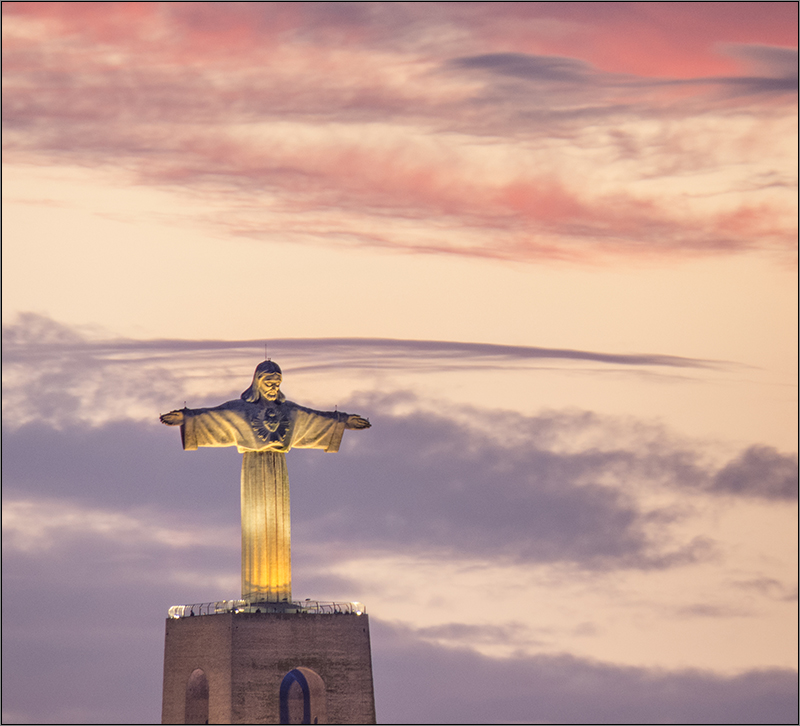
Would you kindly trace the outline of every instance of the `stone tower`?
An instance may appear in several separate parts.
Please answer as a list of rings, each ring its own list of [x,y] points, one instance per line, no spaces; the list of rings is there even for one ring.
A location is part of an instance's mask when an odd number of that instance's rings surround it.
[[[213,604],[172,608],[166,626],[162,719],[162,724],[262,724],[295,723],[372,724],[376,722],[372,675],[368,617],[359,604],[290,603],[276,609],[273,603],[245,603],[241,600]]]

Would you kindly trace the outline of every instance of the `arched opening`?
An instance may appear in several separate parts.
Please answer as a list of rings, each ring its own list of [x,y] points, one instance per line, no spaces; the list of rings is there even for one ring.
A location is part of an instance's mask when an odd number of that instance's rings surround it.
[[[203,670],[198,668],[192,672],[187,682],[186,691],[184,724],[209,724],[209,688],[207,679]]]
[[[280,724],[327,724],[327,714],[325,684],[322,678],[313,670],[303,667],[299,667],[286,674],[280,686]]]

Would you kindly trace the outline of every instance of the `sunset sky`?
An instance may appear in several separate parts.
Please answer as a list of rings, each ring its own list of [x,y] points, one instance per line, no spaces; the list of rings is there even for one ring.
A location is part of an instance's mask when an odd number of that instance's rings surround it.
[[[313,408],[362,414],[374,424],[367,432],[346,432],[340,453],[290,452],[294,598],[364,602],[370,615],[378,720],[385,723],[794,723],[797,717],[797,8],[794,2],[635,3],[3,3],[3,723],[157,723],[160,719],[164,624],[168,606],[235,598],[239,592],[239,455],[233,448],[182,452],[178,431],[160,426],[157,415],[174,408],[214,405],[240,396],[265,353],[282,366],[287,398]]]

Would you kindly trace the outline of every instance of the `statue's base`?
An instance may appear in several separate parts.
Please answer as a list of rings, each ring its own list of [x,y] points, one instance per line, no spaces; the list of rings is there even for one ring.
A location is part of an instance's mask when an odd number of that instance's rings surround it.
[[[348,604],[327,610],[301,603],[262,603],[226,601],[239,603],[238,607],[227,608],[196,606],[177,606],[192,609],[175,616],[175,607],[166,623],[162,723],[261,724],[294,723],[372,724],[376,723],[368,619],[361,606],[355,608]],[[213,611],[218,614],[199,614]]]

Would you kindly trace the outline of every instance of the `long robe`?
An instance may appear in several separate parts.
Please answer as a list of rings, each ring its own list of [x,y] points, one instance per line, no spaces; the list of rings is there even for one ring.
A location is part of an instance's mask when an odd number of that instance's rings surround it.
[[[292,448],[316,448],[331,452],[338,451],[348,415],[340,412],[322,412],[303,407],[289,401],[251,403],[238,399],[213,408],[183,410],[184,420],[181,431],[184,450],[194,450],[201,446],[236,446],[243,455],[241,482],[242,558],[242,599],[253,601],[291,601],[291,572],[289,482],[284,453]]]

